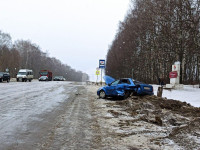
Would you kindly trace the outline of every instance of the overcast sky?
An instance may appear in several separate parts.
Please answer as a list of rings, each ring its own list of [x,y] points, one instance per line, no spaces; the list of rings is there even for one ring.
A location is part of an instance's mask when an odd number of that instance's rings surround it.
[[[73,68],[88,73],[93,81],[95,78],[95,71],[98,66],[98,60],[106,58],[107,51],[113,40],[118,28],[119,21],[123,21],[129,7],[129,0],[0,0],[0,30],[10,34],[13,40],[13,41],[22,39],[25,40],[29,40],[38,45],[39,45],[42,51],[48,51],[51,57],[55,57],[65,64],[69,65]]]

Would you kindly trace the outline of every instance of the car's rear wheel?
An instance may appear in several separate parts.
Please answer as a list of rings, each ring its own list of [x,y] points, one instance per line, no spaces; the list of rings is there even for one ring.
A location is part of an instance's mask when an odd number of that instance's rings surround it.
[[[103,98],[102,99],[106,98],[106,94],[105,91],[101,90],[99,96],[99,98]]]

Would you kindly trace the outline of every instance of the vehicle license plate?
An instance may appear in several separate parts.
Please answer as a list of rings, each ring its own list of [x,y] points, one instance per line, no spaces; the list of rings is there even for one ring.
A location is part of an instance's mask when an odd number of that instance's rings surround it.
[[[150,88],[148,87],[144,87],[145,90],[150,90]]]

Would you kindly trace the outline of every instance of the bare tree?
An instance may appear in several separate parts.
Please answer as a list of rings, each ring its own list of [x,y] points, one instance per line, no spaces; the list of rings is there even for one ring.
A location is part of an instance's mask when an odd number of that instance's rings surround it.
[[[118,31],[112,44],[109,48],[107,55],[106,74],[116,77],[128,77],[132,76],[136,79],[151,83],[156,83],[159,76],[165,78],[166,82],[169,82],[169,73],[171,70],[171,65],[176,61],[181,61],[181,83],[193,83],[197,82],[197,57],[200,52],[199,32],[200,30],[199,0],[173,0],[175,1],[167,0],[136,0],[131,2],[131,6],[124,21],[120,22]]]

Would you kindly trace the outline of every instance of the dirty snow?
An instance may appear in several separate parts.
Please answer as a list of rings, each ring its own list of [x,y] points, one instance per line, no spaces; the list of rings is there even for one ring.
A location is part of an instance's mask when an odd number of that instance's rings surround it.
[[[184,88],[182,89],[177,89],[167,90],[165,89],[164,88],[163,93],[162,97],[166,97],[167,99],[171,99],[180,100],[180,101],[189,103],[193,106],[198,107],[200,107],[200,89],[198,85],[184,85]],[[158,85],[153,85],[154,89],[154,95],[158,95],[157,94]]]
[[[199,114],[198,108],[194,108],[187,104],[188,103],[196,107],[200,107],[200,89],[196,86],[184,86],[184,89],[180,90],[171,90],[171,91],[164,89],[163,94],[164,99],[160,98],[156,98],[155,96],[149,97],[138,97],[128,98],[127,100],[107,99],[97,99],[95,103],[99,117],[98,121],[100,125],[102,130],[107,130],[107,134],[105,134],[105,146],[107,143],[109,149],[119,149],[128,150],[132,149],[137,150],[151,150],[155,149],[162,150],[184,150],[193,149],[195,150],[200,148],[200,142],[199,125],[198,127],[199,119],[197,113]],[[154,88],[154,95],[156,95],[158,86],[153,84]],[[178,100],[188,102],[183,104],[185,106],[181,106],[182,104],[173,100]],[[159,123],[159,117],[161,120],[161,126]],[[168,103],[168,99],[175,99],[170,101]],[[93,88],[94,92],[95,92],[94,86]],[[158,120],[155,120],[157,116]],[[185,112],[184,110],[188,110]]]

